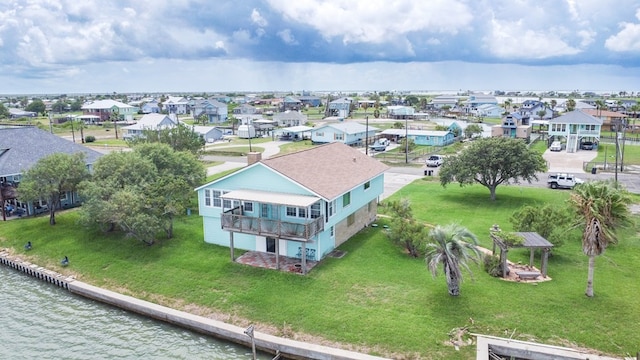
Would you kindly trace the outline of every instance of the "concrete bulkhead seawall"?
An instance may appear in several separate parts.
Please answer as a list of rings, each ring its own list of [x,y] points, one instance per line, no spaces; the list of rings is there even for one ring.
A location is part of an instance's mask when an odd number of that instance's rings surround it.
[[[55,272],[24,261],[4,251],[0,251],[0,264],[13,268],[26,274],[69,290],[72,293],[152,318],[218,338],[251,347],[251,340],[245,333],[244,328],[170,308],[90,285]],[[291,340],[254,331],[254,340],[257,349],[263,351],[274,354],[279,351],[282,357],[289,359],[349,360],[384,360],[385,358],[334,348]]]

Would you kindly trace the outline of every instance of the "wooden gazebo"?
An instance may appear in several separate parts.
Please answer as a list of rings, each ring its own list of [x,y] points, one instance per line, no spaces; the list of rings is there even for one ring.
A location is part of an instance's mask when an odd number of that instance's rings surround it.
[[[522,247],[530,249],[530,255],[529,266],[533,266],[534,258],[534,253],[536,249],[542,249],[541,270],[541,275],[546,278],[547,274],[547,270],[548,256],[553,244],[541,236],[536,232],[515,232],[514,234],[523,238],[524,242],[521,244],[516,245],[508,244],[500,237],[500,230],[498,226],[494,225],[494,227],[490,229],[490,235],[493,241],[493,254],[496,254],[496,246],[500,247],[500,262],[502,266],[503,278],[507,277],[507,255],[510,247],[519,248],[517,247]]]

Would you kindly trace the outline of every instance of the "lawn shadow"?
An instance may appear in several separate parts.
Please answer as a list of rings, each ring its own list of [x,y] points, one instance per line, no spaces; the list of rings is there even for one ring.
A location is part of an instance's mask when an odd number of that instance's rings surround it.
[[[528,195],[521,191],[519,194],[501,193],[497,192],[495,201],[491,201],[489,192],[485,193],[481,193],[477,191],[463,192],[458,191],[456,192],[444,192],[438,195],[442,200],[466,207],[480,207],[508,209],[516,210],[525,205],[535,204],[542,201],[540,198],[533,195]]]

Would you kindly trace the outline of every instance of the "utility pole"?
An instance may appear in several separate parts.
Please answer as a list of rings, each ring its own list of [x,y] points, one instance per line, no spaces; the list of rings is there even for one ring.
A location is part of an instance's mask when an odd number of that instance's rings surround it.
[[[615,159],[615,169],[614,173],[615,175],[614,179],[616,184],[618,183],[618,168],[619,148],[619,124],[616,125],[615,144],[615,152],[616,150]]]
[[[72,140],[75,144],[75,139],[74,124],[74,120],[72,119],[70,119],[72,135]]]
[[[622,144],[620,156],[620,171],[623,172],[624,152],[625,146],[626,132],[626,128],[627,124],[625,119],[621,120],[623,125],[622,134]]]
[[[368,139],[369,129],[368,116],[366,116],[366,125],[365,142],[365,154],[368,155]]]
[[[408,119],[405,117],[405,157],[405,163],[408,164],[408,124]]]

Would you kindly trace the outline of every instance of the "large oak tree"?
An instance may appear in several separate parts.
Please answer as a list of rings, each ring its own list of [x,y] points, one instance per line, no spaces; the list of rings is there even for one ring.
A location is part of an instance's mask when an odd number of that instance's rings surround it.
[[[55,215],[56,209],[60,207],[60,196],[68,192],[73,193],[81,181],[87,178],[89,174],[85,161],[84,153],[77,153],[72,155],[61,153],[55,153],[40,160],[31,168],[24,173],[18,188],[18,195],[21,200],[28,202],[35,201],[41,199],[47,201],[50,218],[50,224],[55,225]]]
[[[496,189],[499,185],[507,183],[519,183],[522,179],[530,182],[537,179],[537,173],[546,171],[546,163],[540,154],[528,148],[523,140],[501,137],[494,137],[476,140],[458,154],[446,158],[439,174],[441,185],[445,186],[452,182],[457,182],[462,186],[478,183],[488,188],[492,202],[496,197]]]
[[[103,156],[94,166],[93,180],[82,183],[81,193],[85,199],[82,211],[83,224],[98,226],[107,231],[121,230],[127,235],[148,244],[153,244],[158,233],[164,232],[167,238],[173,237],[173,221],[176,215],[183,213],[188,205],[194,188],[204,181],[206,174],[204,168],[193,154],[175,151],[165,144],[154,143],[136,146],[132,152],[116,152]]]

